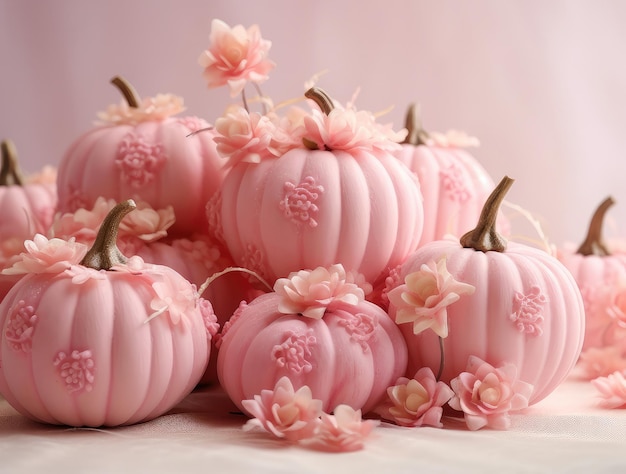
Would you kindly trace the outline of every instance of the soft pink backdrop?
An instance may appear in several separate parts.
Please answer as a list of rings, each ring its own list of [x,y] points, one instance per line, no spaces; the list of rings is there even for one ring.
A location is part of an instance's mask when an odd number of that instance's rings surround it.
[[[258,23],[265,38],[272,40],[271,58],[279,64],[262,90],[279,102],[302,94],[304,82],[317,72],[328,70],[318,84],[339,100],[346,102],[359,87],[358,107],[378,111],[395,106],[386,117],[400,128],[407,102],[419,101],[425,127],[430,130],[462,129],[478,137],[483,144],[473,152],[497,181],[506,173],[517,180],[508,199],[538,215],[551,241],[582,240],[591,212],[604,197],[612,193],[618,203],[610,212],[609,233],[626,235],[626,159],[626,64],[623,57],[626,44],[626,2],[605,0],[434,1],[388,0],[245,1],[193,0],[162,1],[148,0],[0,0],[0,137],[14,140],[25,170],[31,172],[48,163],[56,165],[69,144],[92,125],[98,111],[121,99],[108,80],[118,73],[129,79],[144,96],[168,91],[183,96],[189,111],[213,121],[230,101],[226,89],[206,90],[196,58],[207,45],[211,18],[219,18],[232,25]]]

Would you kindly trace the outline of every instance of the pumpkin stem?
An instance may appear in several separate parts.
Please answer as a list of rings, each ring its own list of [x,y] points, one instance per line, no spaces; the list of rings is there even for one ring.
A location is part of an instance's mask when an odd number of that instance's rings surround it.
[[[117,204],[106,216],[101,225],[93,245],[88,251],[80,263],[81,265],[98,270],[109,270],[115,265],[127,263],[127,258],[122,254],[116,244],[119,225],[124,216],[137,207],[132,198]]]
[[[4,186],[15,185],[22,186],[24,182],[24,179],[18,165],[17,154],[15,147],[12,141],[7,139],[1,142],[1,154],[2,156],[0,170],[0,186]]]
[[[114,76],[110,82],[118,88],[124,97],[130,107],[134,108],[138,108],[141,103],[141,99],[134,87],[126,80],[120,76]]]
[[[603,256],[607,256],[611,254],[603,242],[602,233],[602,228],[605,215],[607,211],[615,202],[613,198],[609,196],[600,204],[593,215],[589,225],[588,231],[585,239],[578,249],[576,253],[586,256],[592,255]]]
[[[418,106],[414,103],[411,103],[408,108],[405,117],[405,127],[408,131],[407,137],[405,139],[402,143],[416,146],[425,145],[429,137],[428,133],[423,129]]]
[[[483,252],[492,251],[505,252],[507,240],[498,233],[495,228],[496,220],[500,206],[506,194],[515,180],[505,175],[487,199],[482,209],[476,228],[463,235],[460,240],[461,245],[465,248],[471,248]]]
[[[321,89],[317,87],[312,87],[305,92],[305,97],[314,101],[327,116],[334,108],[333,101],[327,93]]]

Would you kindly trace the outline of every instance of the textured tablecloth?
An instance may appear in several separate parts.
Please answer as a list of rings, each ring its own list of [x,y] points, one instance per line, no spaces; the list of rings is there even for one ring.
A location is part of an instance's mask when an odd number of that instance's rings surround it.
[[[588,382],[568,380],[547,398],[521,415],[513,416],[513,427],[507,431],[482,430],[470,433],[461,422],[446,422],[446,428],[404,428],[385,423],[376,428],[361,451],[341,454],[325,453],[288,445],[261,432],[243,432],[242,427],[245,420],[219,388],[200,388],[166,415],[147,423],[113,429],[74,429],[37,424],[21,416],[4,401],[0,400],[0,472],[79,472],[102,473],[120,472],[139,473],[193,472],[204,473],[228,472],[283,473],[383,472],[388,473],[527,472],[626,473],[626,410],[599,409],[596,389]]]

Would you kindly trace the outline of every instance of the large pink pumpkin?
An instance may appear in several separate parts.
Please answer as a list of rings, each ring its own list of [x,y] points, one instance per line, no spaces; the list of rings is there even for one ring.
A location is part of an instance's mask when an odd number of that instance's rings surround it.
[[[147,202],[156,210],[172,205],[176,215],[176,222],[172,228],[172,234],[185,235],[195,232],[206,232],[205,204],[221,185],[225,173],[223,160],[218,156],[213,138],[214,134],[206,121],[196,117],[176,117],[172,115],[184,110],[181,99],[166,94],[141,102],[128,84],[118,79],[114,83],[122,88],[129,105],[110,108],[102,117],[105,123],[90,130],[74,141],[61,160],[58,173],[59,209],[64,212],[72,212],[80,208],[90,208],[99,196],[103,196],[118,201],[131,198]]]
[[[494,187],[494,183],[490,175],[477,159],[462,147],[474,144],[475,141],[458,132],[456,136],[450,133],[448,137],[435,134],[429,135],[420,128],[415,117],[415,109],[413,105],[408,110],[406,123],[409,133],[401,149],[394,155],[417,175],[424,201],[424,224],[420,245],[436,240],[442,239],[448,234],[459,237],[472,228],[477,221],[484,203]]]
[[[57,196],[56,185],[53,179],[49,181],[39,181],[23,177],[20,171],[14,144],[9,140],[4,140],[1,144],[2,163],[0,169],[0,271],[11,265],[13,260],[23,249],[23,241],[31,238],[37,233],[46,233],[52,222],[57,203]],[[16,276],[0,275],[0,301],[20,277]]]
[[[384,311],[375,304],[365,301],[354,304],[340,303],[328,308],[319,319],[281,310],[282,296],[274,291],[258,297],[248,304],[243,303],[225,327],[221,336],[217,362],[218,379],[233,402],[244,411],[241,400],[251,399],[265,389],[271,390],[282,376],[287,376],[296,388],[306,385],[310,387],[314,398],[322,400],[324,410],[330,412],[339,404],[347,404],[366,413],[373,408],[385,394],[387,387],[393,384],[406,371],[407,349],[399,329]]]
[[[346,151],[322,144],[321,149],[293,148],[280,156],[262,159],[257,163],[240,162],[233,167],[224,181],[221,198],[221,221],[223,238],[235,263],[258,273],[271,282],[294,271],[341,263],[347,270],[361,273],[372,284],[383,278],[388,270],[398,264],[417,247],[422,232],[423,220],[422,198],[417,180],[388,150],[364,146]]]
[[[432,284],[418,283],[418,296],[412,301],[422,301],[423,305],[415,309],[416,323],[431,324],[430,318],[439,317],[447,311],[448,336],[441,338],[431,329],[416,333],[413,324],[402,324],[401,328],[407,342],[409,357],[407,374],[412,376],[419,368],[429,366],[436,374],[441,365],[440,342],[443,346],[444,362],[440,379],[448,383],[466,369],[470,356],[475,356],[496,367],[505,364],[515,364],[519,379],[534,386],[529,404],[534,404],[548,395],[563,381],[575,364],[582,347],[585,321],[582,299],[576,283],[567,269],[554,257],[539,249],[506,241],[495,232],[495,220],[499,204],[512,180],[505,178],[490,197],[476,229],[463,236],[460,243],[454,239],[434,241],[418,249],[397,271],[388,291],[390,302],[389,314],[395,319],[402,304],[394,303],[391,292],[396,288],[411,292],[408,282],[420,275]],[[445,272],[438,267],[439,275],[426,269],[423,265],[432,268],[444,261],[451,278],[475,288],[473,294],[465,294],[448,306],[438,307],[446,302],[446,286],[443,282]]]
[[[624,304],[619,302],[626,290],[626,253],[620,252],[612,252],[608,245],[604,242],[602,235],[602,226],[605,213],[614,203],[612,198],[608,196],[598,207],[591,220],[585,241],[576,249],[564,246],[558,249],[557,257],[569,269],[580,288],[585,306],[586,320],[586,329],[583,350],[598,348],[620,344],[626,334],[626,330],[617,318],[610,316],[612,306],[620,312]]]
[[[118,250],[113,246],[116,230],[111,233],[112,223],[132,207],[132,201],[113,210],[96,243],[79,264],[74,263],[75,250],[83,245],[76,243],[63,244],[60,240],[41,243],[44,236],[39,236],[39,249],[30,248],[32,258],[25,257],[20,267],[28,273],[12,289],[0,306],[0,391],[12,406],[26,416],[42,422],[75,426],[108,426],[125,425],[150,420],[168,411],[196,386],[207,366],[211,333],[215,329],[215,317],[208,302],[199,298],[190,283],[168,267],[136,263],[127,265],[121,262]]]

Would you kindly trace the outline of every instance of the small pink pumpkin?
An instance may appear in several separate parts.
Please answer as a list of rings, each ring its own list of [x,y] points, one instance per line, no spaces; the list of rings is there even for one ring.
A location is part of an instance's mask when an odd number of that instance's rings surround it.
[[[57,204],[57,194],[54,179],[40,181],[22,176],[19,167],[15,147],[12,141],[4,140],[1,144],[0,193],[0,271],[11,266],[19,254],[24,249],[23,242],[31,238],[37,233],[45,233],[51,225]],[[0,275],[0,301],[20,277],[15,275]]]
[[[132,87],[123,79],[116,77],[112,81],[123,93],[128,103],[111,107],[99,117],[105,122],[90,130],[75,140],[61,160],[58,172],[59,209],[64,212],[72,212],[78,209],[91,207],[99,196],[103,196],[119,201],[129,197],[149,203],[156,210],[172,205],[177,218],[171,233],[178,235],[186,235],[195,232],[207,232],[204,206],[221,185],[225,174],[224,161],[216,152],[213,132],[206,121],[193,116],[174,117],[184,110],[181,98],[170,95],[161,95],[141,101]]]
[[[278,148],[273,142],[280,136],[269,122],[257,118],[255,134],[248,143],[268,143],[265,147],[240,158],[227,175],[222,189],[220,218],[223,237],[234,260],[238,265],[253,270],[271,282],[294,271],[341,263],[346,269],[363,274],[366,280],[373,284],[417,248],[423,225],[422,199],[417,180],[388,150],[400,147],[381,131],[367,113],[336,107],[324,92],[314,88],[307,92],[307,96],[315,101],[325,113],[315,109],[311,115],[304,116],[302,125],[289,131],[291,142],[298,143],[277,157],[266,150]],[[238,131],[251,125],[231,123],[225,128],[218,119],[215,127]],[[226,139],[236,143],[237,136],[216,139],[221,147]]]
[[[409,351],[408,376],[425,366],[440,372],[440,379],[448,383],[466,369],[470,357],[478,358],[496,367],[511,363],[516,367],[519,380],[534,385],[529,404],[534,404],[552,392],[564,379],[573,367],[581,351],[584,333],[584,310],[580,291],[568,270],[554,257],[539,249],[505,240],[495,231],[495,221],[500,203],[513,181],[506,176],[487,200],[476,228],[463,236],[459,241],[454,239],[433,241],[418,249],[390,278],[387,293],[390,302],[389,313],[401,326]]]
[[[105,220],[93,247],[85,254],[86,247],[72,240],[48,239],[41,235],[26,243],[27,253],[8,271],[26,273],[0,305],[0,391],[11,405],[24,415],[41,422],[77,426],[107,426],[126,425],[149,420],[168,411],[193,389],[206,369],[209,355],[209,342],[218,327],[209,302],[200,298],[191,284],[168,267],[145,264],[138,256],[126,261],[115,245],[118,224],[124,215],[135,207],[131,200],[115,207]]]
[[[463,148],[478,145],[478,140],[461,132],[450,131],[447,135],[433,133],[429,134],[421,128],[415,106],[411,105],[407,113],[406,126],[409,132],[401,148],[394,155],[417,175],[424,201],[424,223],[420,246],[430,241],[442,239],[448,234],[459,237],[471,229],[478,219],[484,202],[494,188],[494,183],[490,175],[477,159]]]
[[[233,402],[244,411],[242,400],[251,399],[265,389],[271,390],[282,376],[287,376],[295,388],[306,385],[312,389],[313,398],[323,400],[323,411],[332,411],[338,404],[346,404],[366,412],[374,408],[392,384],[405,372],[407,360],[406,345],[398,328],[385,312],[376,305],[364,300],[364,293],[346,273],[341,265],[334,265],[329,268],[320,267],[312,271],[293,272],[290,277],[277,280],[274,291],[258,297],[248,304],[243,303],[224,328],[220,336],[217,369],[220,382]]]
[[[626,320],[626,253],[612,250],[604,241],[602,234],[602,226],[606,212],[614,203],[613,197],[607,197],[597,208],[590,222],[588,232],[584,241],[577,249],[564,246],[558,249],[557,257],[572,273],[582,293],[586,315],[586,329],[583,350],[615,345],[622,342],[626,334],[624,327]],[[623,363],[626,367],[626,353]]]

